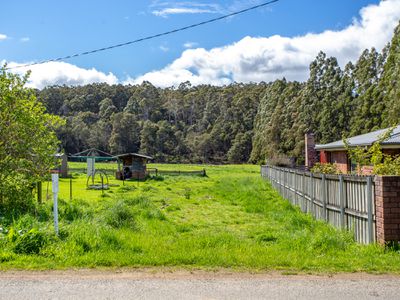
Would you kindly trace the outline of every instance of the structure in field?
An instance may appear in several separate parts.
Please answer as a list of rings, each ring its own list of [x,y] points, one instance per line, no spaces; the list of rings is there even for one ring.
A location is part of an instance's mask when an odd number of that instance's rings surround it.
[[[328,163],[332,163],[336,164],[341,172],[345,174],[356,171],[360,167],[362,175],[367,175],[371,174],[372,169],[370,166],[358,166],[355,162],[351,160],[347,151],[343,140],[340,140],[326,144],[315,145],[314,140],[314,136],[311,134],[306,134],[306,166],[311,167],[317,162],[323,164]],[[382,136],[392,128],[387,128],[352,137],[347,140],[350,147],[369,147],[376,142],[380,140]],[[394,128],[389,137],[381,143],[382,152],[387,155],[396,156],[400,154],[400,125],[395,127]]]
[[[110,154],[101,150],[93,148],[91,148],[74,154],[69,156],[70,161],[71,160],[82,161],[86,161],[87,165],[87,176],[94,176],[96,172],[95,162],[98,161],[103,161],[101,162],[115,160],[115,158]]]
[[[129,179],[136,179],[140,180],[145,178],[147,174],[147,169],[146,165],[148,160],[152,160],[153,158],[149,156],[141,154],[133,153],[127,153],[125,154],[121,154],[116,156],[118,164],[118,169],[116,173],[116,179],[122,180]]]
[[[54,155],[55,161],[56,159],[55,165],[56,163],[58,173],[59,173],[61,178],[67,178],[68,176],[68,158],[66,154],[62,153],[58,153]]]

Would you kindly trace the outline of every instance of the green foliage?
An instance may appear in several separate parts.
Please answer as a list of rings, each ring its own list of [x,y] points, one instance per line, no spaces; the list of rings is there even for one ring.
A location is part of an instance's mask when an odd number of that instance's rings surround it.
[[[118,201],[109,208],[106,213],[104,218],[106,223],[107,224],[114,228],[129,227],[127,228],[136,229],[137,227],[136,221],[135,219],[135,215],[131,208],[124,202],[126,201]]]
[[[310,171],[314,173],[329,174],[341,174],[341,172],[338,168],[336,164],[329,163],[325,163],[321,164],[322,163],[316,163],[311,169]]]
[[[25,87],[29,74],[23,77],[7,72],[3,66],[0,70],[0,186],[0,211],[27,210],[30,206],[32,188],[35,182],[40,180],[55,163],[54,156],[57,150],[58,142],[54,130],[62,124],[60,118],[46,113],[43,104],[37,100],[34,91]]]
[[[400,155],[395,156],[383,153],[381,146],[381,143],[388,139],[392,134],[394,128],[391,128],[382,134],[376,142],[372,146],[368,147],[352,147],[345,138],[344,143],[347,151],[351,159],[355,161],[359,169],[358,172],[360,173],[360,168],[363,166],[373,166],[373,174],[380,175],[400,175]]]
[[[48,239],[45,233],[34,228],[24,233],[18,235],[14,234],[12,238],[13,244],[13,251],[18,254],[38,254],[42,248],[46,245]]]

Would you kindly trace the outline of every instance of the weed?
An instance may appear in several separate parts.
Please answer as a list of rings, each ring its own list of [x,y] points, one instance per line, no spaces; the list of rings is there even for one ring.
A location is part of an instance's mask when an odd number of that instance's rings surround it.
[[[157,175],[154,175],[150,177],[151,180],[158,181],[164,181],[164,177],[159,175],[155,176]]]
[[[130,191],[135,191],[136,189],[137,188],[131,185],[125,185],[120,187],[119,186],[118,192],[123,193],[132,192]]]
[[[127,204],[123,201],[118,201],[118,202],[111,206],[107,211],[104,217],[106,224],[114,228],[128,227],[132,229],[136,229],[136,223],[135,216],[133,212]]]
[[[14,240],[13,251],[18,254],[38,254],[43,246],[47,243],[48,239],[44,233],[35,228],[33,228],[27,232],[20,235]]]
[[[191,188],[186,187],[184,190],[184,195],[186,199],[190,199],[191,195]]]
[[[277,237],[271,234],[265,233],[267,234],[260,234],[260,235],[256,237],[257,242],[260,243],[275,243],[277,241]]]
[[[166,211],[170,212],[177,211],[181,210],[181,209],[180,207],[175,205],[171,205],[171,206],[166,207]]]

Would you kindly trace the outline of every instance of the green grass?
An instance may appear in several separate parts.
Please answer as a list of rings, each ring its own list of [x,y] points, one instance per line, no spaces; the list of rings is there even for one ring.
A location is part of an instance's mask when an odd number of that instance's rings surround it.
[[[227,268],[252,271],[281,270],[285,272],[347,272],[400,273],[400,254],[393,250],[385,249],[376,245],[363,246],[355,243],[350,234],[335,229],[302,213],[279,196],[268,183],[259,177],[259,166],[243,165],[217,166],[189,165],[156,165],[161,170],[196,170],[207,169],[207,177],[193,176],[164,176],[164,180],[148,180],[144,182],[121,182],[110,178],[110,183],[115,184],[102,195],[102,191],[86,190],[86,177],[82,175],[73,175],[73,201],[69,200],[69,179],[62,179],[60,186],[60,234],[57,238],[52,232],[51,198],[38,206],[34,215],[26,215],[13,220],[3,220],[3,232],[0,236],[0,269],[53,269],[89,267],[144,267],[161,266],[210,269]],[[47,184],[43,183],[43,196],[47,195]]]

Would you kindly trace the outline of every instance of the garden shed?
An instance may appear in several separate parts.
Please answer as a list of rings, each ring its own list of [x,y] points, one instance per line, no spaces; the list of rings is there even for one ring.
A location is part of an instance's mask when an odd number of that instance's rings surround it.
[[[116,173],[116,179],[122,180],[129,179],[144,179],[147,174],[147,170],[146,165],[148,160],[152,160],[153,158],[149,156],[141,154],[133,153],[128,153],[126,154],[121,154],[116,156],[118,164],[118,169]]]

